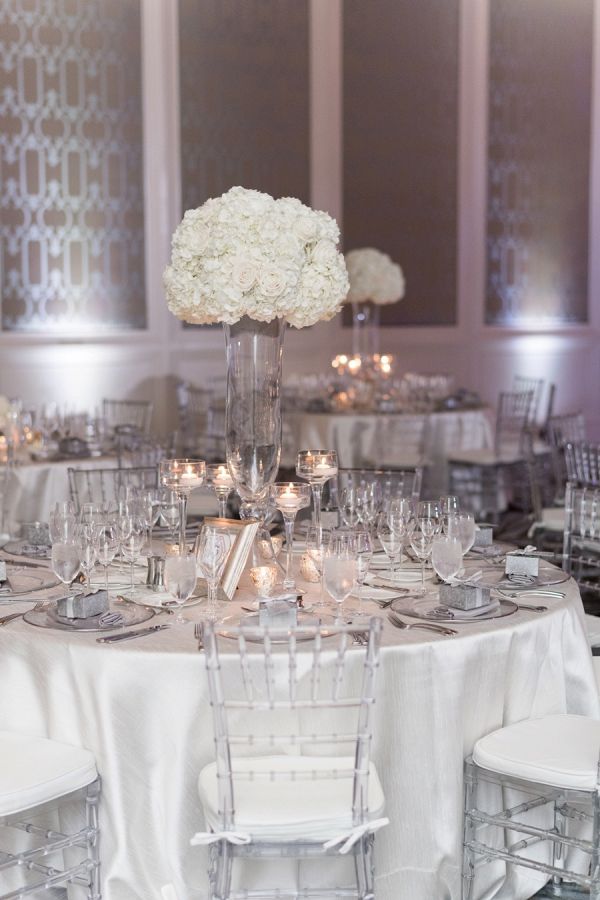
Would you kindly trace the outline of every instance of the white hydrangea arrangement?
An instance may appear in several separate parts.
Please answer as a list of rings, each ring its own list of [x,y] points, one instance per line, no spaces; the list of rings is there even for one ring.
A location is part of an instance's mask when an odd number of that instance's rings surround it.
[[[348,291],[349,283],[343,255],[338,252],[339,229],[335,220],[325,213],[313,210],[293,198],[275,199],[268,194],[235,186],[220,197],[208,200],[198,209],[188,210],[173,236],[171,264],[164,271],[164,284],[170,311],[185,322],[199,324],[225,323],[233,324],[245,315],[264,323],[280,317],[299,329],[329,319],[339,311]]]
[[[364,248],[349,251],[345,257],[350,283],[350,288],[347,298],[347,302],[362,302],[371,301],[378,305],[385,305],[395,303],[404,297],[405,291],[405,280],[400,266],[392,261],[388,255],[374,248]]]

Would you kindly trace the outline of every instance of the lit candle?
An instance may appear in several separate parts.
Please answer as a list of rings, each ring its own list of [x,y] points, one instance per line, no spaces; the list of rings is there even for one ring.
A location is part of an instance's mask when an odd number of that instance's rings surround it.
[[[298,506],[299,500],[299,496],[297,491],[294,487],[293,483],[289,483],[288,487],[284,491],[280,493],[277,499],[277,504],[280,509],[294,509]]]
[[[233,485],[233,481],[227,469],[224,465],[219,465],[212,479],[213,483],[216,487],[230,487]]]

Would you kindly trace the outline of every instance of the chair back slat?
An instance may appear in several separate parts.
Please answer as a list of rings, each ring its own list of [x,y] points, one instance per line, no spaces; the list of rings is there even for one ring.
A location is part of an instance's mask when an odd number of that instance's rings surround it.
[[[600,486],[600,445],[583,442],[568,442],[565,447],[565,462],[568,480],[580,486],[595,487]]]
[[[149,433],[152,419],[153,405],[150,401],[118,400],[104,398],[103,403],[103,416],[109,428],[113,430],[120,426],[132,426],[142,433]]]
[[[532,391],[524,391],[522,392],[501,392],[498,399],[496,417],[495,440],[495,451],[497,456],[523,456],[526,450],[526,436],[529,420],[532,397]]]
[[[150,489],[158,487],[158,467],[102,468],[94,469],[74,468],[67,469],[68,476],[70,496],[78,512],[83,504],[87,502],[100,503],[109,503],[118,500],[120,487],[125,486]]]

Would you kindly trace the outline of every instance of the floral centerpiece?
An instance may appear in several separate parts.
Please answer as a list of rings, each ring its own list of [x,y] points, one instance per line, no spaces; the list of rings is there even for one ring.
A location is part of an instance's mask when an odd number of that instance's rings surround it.
[[[299,329],[337,315],[350,287],[344,259],[337,249],[340,229],[327,213],[312,210],[293,197],[277,199],[257,191],[235,187],[218,198],[210,199],[199,208],[187,211],[173,236],[171,264],[165,269],[164,282],[170,312],[185,322],[199,324],[224,323],[228,371],[227,385],[226,450],[228,467],[248,514],[260,515],[269,484],[274,482],[279,464],[281,441],[280,385],[283,338],[286,322]]]
[[[372,360],[379,352],[379,307],[397,302],[403,298],[405,293],[405,281],[402,270],[388,255],[374,248],[363,248],[350,251],[345,256],[350,284],[347,300],[353,306],[353,352],[356,357],[364,361]]]

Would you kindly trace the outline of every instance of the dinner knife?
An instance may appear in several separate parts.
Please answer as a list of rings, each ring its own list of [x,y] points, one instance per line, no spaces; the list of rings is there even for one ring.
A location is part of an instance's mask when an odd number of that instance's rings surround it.
[[[132,630],[116,634],[98,638],[96,639],[98,643],[112,643],[124,640],[128,640],[151,634],[158,631],[169,628],[171,624],[165,623],[159,625],[155,625],[139,630]]]

